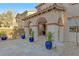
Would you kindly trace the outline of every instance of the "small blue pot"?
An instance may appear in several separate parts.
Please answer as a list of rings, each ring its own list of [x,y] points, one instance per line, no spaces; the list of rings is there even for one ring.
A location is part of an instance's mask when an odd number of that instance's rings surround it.
[[[50,41],[46,41],[45,43],[46,49],[52,49],[52,42]]]
[[[1,37],[2,40],[7,40],[7,37]]]
[[[29,40],[29,42],[34,42],[34,38],[32,37],[30,37]]]
[[[26,38],[25,35],[21,35],[21,38],[24,39]]]

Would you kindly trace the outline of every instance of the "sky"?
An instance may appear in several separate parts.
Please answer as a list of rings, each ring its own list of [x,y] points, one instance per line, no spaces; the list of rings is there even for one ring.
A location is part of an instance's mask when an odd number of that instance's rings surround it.
[[[16,13],[21,13],[26,10],[30,10],[35,9],[35,7],[39,4],[35,3],[0,3],[0,13],[6,12],[7,10],[11,10],[15,12]]]

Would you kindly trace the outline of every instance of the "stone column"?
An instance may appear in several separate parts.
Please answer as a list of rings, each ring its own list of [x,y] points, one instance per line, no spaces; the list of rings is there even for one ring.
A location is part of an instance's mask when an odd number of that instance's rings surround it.
[[[29,36],[29,28],[27,27],[24,28],[26,37],[27,39]]]
[[[38,39],[38,30],[37,26],[33,26],[32,29],[34,32],[34,41],[37,41]]]

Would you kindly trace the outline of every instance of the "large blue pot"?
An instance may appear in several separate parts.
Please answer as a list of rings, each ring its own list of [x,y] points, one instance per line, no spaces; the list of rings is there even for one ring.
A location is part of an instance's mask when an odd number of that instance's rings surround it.
[[[1,37],[2,40],[7,40],[7,37]]]
[[[46,41],[45,44],[46,48],[48,49],[52,49],[52,42],[50,41]]]
[[[26,38],[25,35],[21,35],[21,38],[24,39]]]
[[[34,42],[34,38],[32,37],[30,37],[29,40],[29,42]]]

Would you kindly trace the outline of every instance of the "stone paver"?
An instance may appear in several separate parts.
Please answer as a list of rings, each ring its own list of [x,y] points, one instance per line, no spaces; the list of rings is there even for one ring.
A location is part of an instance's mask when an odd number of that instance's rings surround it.
[[[30,43],[29,41],[21,39],[15,39],[17,40],[12,40],[0,41],[0,56],[59,56],[57,55],[64,56],[70,56],[74,55],[75,56],[79,56],[79,46],[76,45],[76,43],[68,42],[64,42],[64,45],[62,46],[60,46],[55,49],[47,50],[44,45],[45,40],[44,42],[44,40],[40,40],[36,42]]]
[[[64,50],[63,51],[62,55],[67,56],[79,56],[79,46],[77,46],[76,42],[65,42],[63,48],[60,50]]]
[[[57,54],[55,49],[49,50],[46,49],[44,45],[44,41],[40,43],[38,42],[31,43],[27,42],[24,41],[26,40],[20,39],[15,39],[17,40],[12,40],[0,41],[0,56],[52,56],[59,55]],[[42,43],[43,43],[43,44],[42,45]]]
[[[45,40],[44,42],[44,40],[40,40],[36,42],[30,43],[29,41],[21,39],[15,39],[17,40],[12,40],[0,41],[0,56],[73,56],[71,55],[75,56],[79,56],[79,46],[76,45],[76,43],[68,42],[64,42],[64,45],[63,46],[59,46],[55,49],[47,50],[44,45]]]

